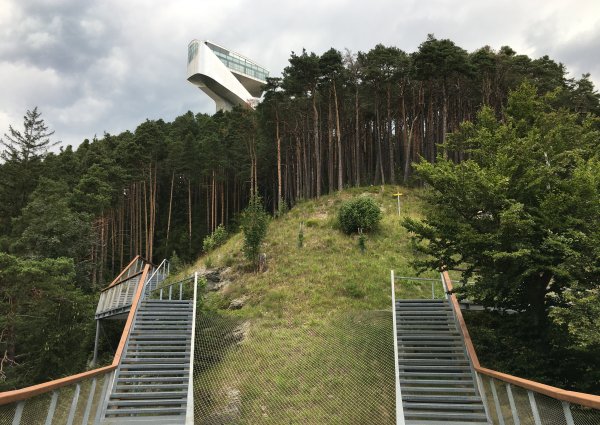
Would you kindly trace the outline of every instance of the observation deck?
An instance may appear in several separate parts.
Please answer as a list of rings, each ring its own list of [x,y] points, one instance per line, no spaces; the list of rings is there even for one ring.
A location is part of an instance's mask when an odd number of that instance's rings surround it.
[[[238,105],[248,105],[254,108],[262,94],[262,89],[269,75],[268,70],[247,57],[211,42],[205,41],[192,40],[188,46],[187,80],[199,88],[215,101],[217,110],[229,110]]]

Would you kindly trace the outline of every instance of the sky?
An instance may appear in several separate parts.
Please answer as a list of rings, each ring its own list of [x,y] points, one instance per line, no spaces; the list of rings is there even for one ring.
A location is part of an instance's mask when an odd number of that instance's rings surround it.
[[[20,130],[25,112],[37,106],[49,128],[56,131],[52,140],[76,146],[85,139],[132,130],[147,118],[169,121],[188,111],[213,114],[215,110],[214,102],[186,80],[187,46],[192,39],[207,39],[243,54],[269,69],[272,77],[280,75],[292,51],[301,52],[302,48],[320,54],[332,47],[340,50],[367,51],[380,42],[413,53],[431,32],[439,39],[448,38],[470,52],[487,44],[496,50],[507,44],[519,53],[535,58],[545,55],[565,64],[572,78],[590,72],[596,87],[600,86],[600,0],[461,0],[316,0],[291,1],[279,0],[101,0],[0,0],[0,137],[7,132],[9,124]]]

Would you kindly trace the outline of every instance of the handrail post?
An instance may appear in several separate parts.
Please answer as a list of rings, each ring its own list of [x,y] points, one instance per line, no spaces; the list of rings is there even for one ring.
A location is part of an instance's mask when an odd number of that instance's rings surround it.
[[[192,311],[192,325],[191,334],[190,355],[189,374],[188,389],[185,425],[194,425],[194,394],[193,392],[194,388],[193,383],[195,338],[196,318],[197,291],[198,281],[198,272],[194,272],[193,302]]]
[[[100,323],[100,319],[96,319],[96,327],[95,340],[93,357],[92,362],[92,366],[95,366],[97,362],[98,349],[99,339]]]
[[[395,286],[395,279],[394,270],[390,270],[391,284],[392,306],[394,353],[395,384],[396,390],[395,405],[396,403],[396,425],[405,425],[405,420],[403,410],[402,398],[400,384],[399,375],[398,352],[397,330],[396,315]]]

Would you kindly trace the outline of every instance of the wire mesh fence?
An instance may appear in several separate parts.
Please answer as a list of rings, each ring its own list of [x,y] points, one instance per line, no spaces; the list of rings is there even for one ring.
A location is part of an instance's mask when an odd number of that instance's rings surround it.
[[[337,313],[324,317],[298,317],[292,320],[240,317],[233,312],[199,313],[196,326],[194,380],[195,424],[229,424],[395,424],[395,396],[392,319],[390,311],[369,311],[350,313]]]
[[[103,397],[105,397],[109,379],[113,373],[109,372],[104,374],[82,380],[76,383],[59,388],[53,391],[41,394],[20,402],[0,406],[0,425],[93,425],[99,423]]]
[[[484,397],[493,425],[600,425],[600,411],[582,406],[572,404],[538,393],[480,374],[481,383],[483,387]]]

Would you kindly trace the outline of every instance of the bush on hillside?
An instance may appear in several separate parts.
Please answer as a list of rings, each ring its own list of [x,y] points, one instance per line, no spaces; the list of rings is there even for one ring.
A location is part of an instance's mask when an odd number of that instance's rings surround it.
[[[207,235],[203,240],[203,251],[207,253],[220,246],[227,240],[228,235],[226,230],[222,224],[220,224],[211,235]]]
[[[368,197],[363,196],[344,202],[341,207],[338,214],[338,220],[342,230],[348,234],[358,232],[359,229],[366,231],[372,230],[376,228],[382,217],[381,211],[375,201]]]
[[[244,236],[244,240],[243,251],[247,260],[253,263],[254,267],[258,265],[258,261],[260,246],[266,234],[269,220],[269,216],[264,209],[261,199],[257,194],[251,198],[248,206],[243,212],[241,218],[241,226]]]

